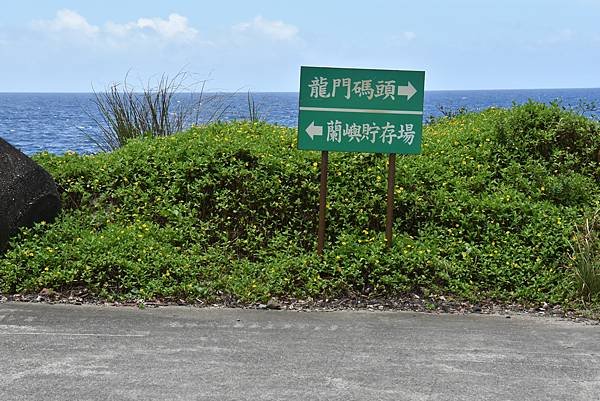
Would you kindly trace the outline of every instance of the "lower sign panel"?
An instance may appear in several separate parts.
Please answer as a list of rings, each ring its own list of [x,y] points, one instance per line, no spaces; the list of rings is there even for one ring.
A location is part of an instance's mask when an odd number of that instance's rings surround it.
[[[362,112],[358,113],[335,113],[323,111],[313,111],[305,110],[300,113],[299,120],[298,148],[302,150],[317,150],[359,152],[410,154],[420,154],[422,137],[422,115],[386,114]]]

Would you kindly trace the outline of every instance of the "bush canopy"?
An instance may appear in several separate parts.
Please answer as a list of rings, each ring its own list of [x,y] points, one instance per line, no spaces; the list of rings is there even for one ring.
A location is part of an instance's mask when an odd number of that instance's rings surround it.
[[[389,252],[385,247],[386,155],[347,153],[330,153],[326,251],[322,259],[314,255],[318,220],[319,153],[296,150],[297,130],[258,122],[214,123],[171,136],[131,140],[119,150],[90,156],[38,154],[35,159],[51,172],[60,188],[65,209],[57,222],[23,230],[0,260],[0,293],[36,292],[46,288],[62,292],[80,288],[105,299],[156,299],[217,300],[227,296],[244,302],[263,301],[273,296],[307,298],[371,296],[392,297],[409,293],[450,295],[472,301],[491,299],[503,302],[542,302],[566,304],[578,299],[572,242],[583,219],[600,207],[598,155],[600,148],[600,124],[558,107],[531,102],[507,110],[496,109],[439,119],[425,128],[422,154],[398,158],[396,170],[394,244]]]

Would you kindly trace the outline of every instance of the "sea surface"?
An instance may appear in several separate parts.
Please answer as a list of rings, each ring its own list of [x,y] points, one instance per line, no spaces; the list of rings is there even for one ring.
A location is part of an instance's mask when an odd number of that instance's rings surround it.
[[[91,93],[0,93],[0,136],[27,154],[45,151],[57,154],[73,151],[80,153],[96,153],[100,151],[93,139],[99,137],[101,117],[94,102],[95,96]],[[505,108],[532,100],[546,103],[558,100],[563,106],[578,109],[583,104],[595,103],[600,108],[600,89],[493,90],[461,91],[427,91],[425,95],[423,121],[428,121],[431,116],[438,116],[464,108],[470,111],[478,111],[493,107]],[[234,94],[203,94],[202,102],[192,94],[179,94],[175,99],[175,108],[181,106],[186,107],[192,100],[196,106],[190,122],[201,123],[218,119],[223,121],[248,118],[250,112],[248,94],[244,93]],[[298,93],[253,93],[252,98],[258,117],[271,123],[292,127],[297,126],[298,110]],[[600,111],[588,114],[596,118],[600,118]]]

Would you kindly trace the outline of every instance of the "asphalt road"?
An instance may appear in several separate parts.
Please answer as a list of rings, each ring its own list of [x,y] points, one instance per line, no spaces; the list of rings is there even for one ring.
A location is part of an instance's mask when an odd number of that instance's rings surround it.
[[[0,400],[403,400],[600,400],[600,326],[544,318],[473,315],[435,315],[405,312],[309,312],[171,307],[141,310],[137,308],[0,303]]]

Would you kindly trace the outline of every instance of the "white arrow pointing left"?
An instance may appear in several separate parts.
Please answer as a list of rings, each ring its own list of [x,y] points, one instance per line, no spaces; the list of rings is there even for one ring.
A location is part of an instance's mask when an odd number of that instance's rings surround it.
[[[310,136],[311,140],[313,140],[315,135],[316,136],[322,136],[323,134],[323,128],[324,127],[315,125],[314,121],[312,121],[310,125],[305,129],[306,133]]]

